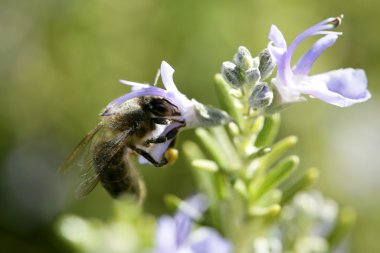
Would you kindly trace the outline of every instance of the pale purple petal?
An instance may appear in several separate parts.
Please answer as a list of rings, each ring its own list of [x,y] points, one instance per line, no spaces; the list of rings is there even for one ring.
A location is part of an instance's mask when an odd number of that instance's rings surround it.
[[[164,61],[162,61],[161,66],[161,77],[164,85],[167,91],[179,93],[178,89],[177,89],[175,84],[173,80],[174,69],[166,62]]]
[[[206,196],[202,194],[197,194],[187,199],[183,202],[181,204],[178,208],[178,212],[181,213],[185,214],[186,216],[190,217],[194,220],[196,220],[200,219],[203,213],[208,207],[208,202]]]
[[[364,71],[360,69],[355,69],[349,68],[347,69],[342,69],[308,77],[302,82],[301,81],[298,90],[305,94],[311,95],[324,101],[331,104],[342,107],[346,107],[356,103],[363,102],[369,99],[371,95],[367,89],[367,79]]]
[[[286,85],[288,80],[291,73],[290,66],[287,65],[287,57],[286,42],[282,34],[278,28],[274,25],[272,25],[270,31],[268,38],[272,41],[268,44],[268,48],[270,53],[273,58],[275,63],[276,63],[278,71],[278,77],[281,81],[283,83]]]
[[[158,220],[157,225],[155,237],[156,246],[155,253],[175,253],[177,249],[176,236],[177,231],[176,224],[173,218],[169,216],[163,216]]]
[[[268,36],[270,40],[274,43],[275,46],[279,48],[286,49],[286,42],[281,32],[277,27],[276,25],[272,25],[270,31],[269,36]]]
[[[182,118],[187,120],[186,123],[186,128],[192,128],[200,126],[199,118],[196,114],[194,107],[194,103],[185,96],[185,95],[178,91],[174,82],[173,79],[174,70],[167,62],[163,61],[161,65],[161,77],[164,85],[167,91],[167,98],[175,102],[174,104],[179,108],[181,112]]]
[[[280,47],[274,47],[271,42],[268,46],[269,51],[274,61],[277,66],[277,76],[286,87],[287,83],[287,79],[288,80],[287,76],[291,75],[291,71],[289,67],[286,66],[286,49],[278,48]]]
[[[367,89],[367,80],[363,70],[343,69],[312,76],[308,76],[311,67],[318,57],[329,47],[333,45],[341,33],[327,30],[334,28],[340,24],[343,16],[333,18],[329,18],[307,29],[298,36],[287,49],[282,49],[276,46],[274,40],[281,41],[278,34],[282,34],[277,29],[272,27],[270,33],[271,42],[269,43],[268,47],[277,65],[277,77],[272,81],[281,97],[282,104],[296,102],[304,99],[303,94],[309,95],[335,105],[343,107],[368,100],[371,96]],[[290,68],[291,60],[294,51],[305,39],[315,35],[326,35],[313,44],[311,48],[297,63],[293,69]]]
[[[365,73],[362,69],[355,69],[350,68],[346,69],[342,69],[329,72],[322,74],[329,77],[327,84],[329,90],[340,94],[345,97],[352,99],[361,99],[366,97],[367,91],[367,79]]]
[[[294,75],[307,75],[309,72],[311,67],[316,60],[326,49],[334,44],[338,37],[338,35],[334,34],[330,34],[323,37],[316,42],[314,44],[310,50],[298,61],[293,70]]]
[[[198,194],[183,202],[186,206],[180,206],[174,218],[165,216],[159,220],[156,233],[156,248],[155,253],[212,253],[216,252],[221,253],[228,253],[232,252],[232,244],[220,236],[216,230],[209,228],[202,227],[198,228],[194,231],[192,231],[192,215],[187,212],[189,207],[202,213],[207,207],[207,201],[204,195]],[[162,235],[158,233],[166,233]]]
[[[190,217],[185,214],[181,213],[177,213],[174,217],[175,222],[176,226],[176,235],[175,233],[176,240],[176,244],[178,248],[186,243],[190,234],[192,227],[192,221]]]
[[[301,92],[297,89],[296,90],[296,86],[293,81],[288,83],[285,87],[284,83],[278,78],[274,78],[273,80],[272,78],[272,82],[276,88],[277,91],[281,98],[281,103],[286,104],[286,103],[290,103],[304,101],[305,99],[301,96]]]
[[[191,249],[196,253],[228,253],[232,252],[233,248],[231,243],[220,236],[216,230],[209,228],[199,228],[198,230],[191,234],[190,241]]]
[[[177,213],[174,218],[176,222],[177,230],[177,241],[178,245],[184,245],[188,238],[191,231],[192,225],[192,220],[196,220],[201,218],[201,216],[208,206],[207,199],[203,194],[197,194],[182,202],[178,207]]]
[[[288,48],[287,51],[290,59],[295,50],[299,45],[302,42],[309,37],[323,33],[323,34],[327,34],[331,33],[333,34],[336,32],[326,31],[325,30],[331,29],[335,27],[336,26],[330,22],[333,22],[338,18],[329,18],[307,29],[297,36],[295,39]]]
[[[103,116],[109,116],[116,112],[119,108],[120,105],[129,100],[136,97],[147,96],[156,96],[165,97],[166,95],[166,91],[160,88],[152,86],[149,87],[136,90],[130,92],[112,101],[107,105],[105,111],[100,115]]]

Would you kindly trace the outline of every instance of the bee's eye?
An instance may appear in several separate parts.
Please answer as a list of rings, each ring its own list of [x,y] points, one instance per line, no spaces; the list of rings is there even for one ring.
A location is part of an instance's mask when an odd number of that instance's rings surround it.
[[[166,105],[162,102],[165,100],[152,99],[154,100],[150,101],[149,106],[152,112],[157,115],[165,115],[168,109]]]
[[[170,116],[179,115],[179,113],[178,108],[167,101],[167,100],[159,98],[152,98],[148,103],[149,108],[151,112],[155,115],[160,116]]]

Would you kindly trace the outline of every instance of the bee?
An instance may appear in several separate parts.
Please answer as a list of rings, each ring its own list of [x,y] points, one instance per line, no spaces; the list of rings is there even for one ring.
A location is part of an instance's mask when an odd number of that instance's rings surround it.
[[[81,173],[81,178],[80,183],[76,190],[76,198],[82,198],[88,195],[96,186],[99,182],[114,199],[126,193],[134,195],[139,201],[144,197],[145,187],[137,171],[130,162],[130,157],[135,153],[142,156],[149,162],[155,166],[160,167],[168,163],[168,159],[163,155],[157,159],[149,153],[149,149],[154,145],[167,142],[168,146],[167,150],[174,145],[175,138],[180,128],[185,126],[185,122],[181,117],[180,109],[163,97],[150,95],[146,95],[129,99],[115,108],[111,114],[107,113],[107,109],[102,115],[102,119],[98,125],[87,134],[72,152],[60,168],[59,171],[63,173],[73,167],[80,167]],[[166,130],[160,132],[163,127]]]

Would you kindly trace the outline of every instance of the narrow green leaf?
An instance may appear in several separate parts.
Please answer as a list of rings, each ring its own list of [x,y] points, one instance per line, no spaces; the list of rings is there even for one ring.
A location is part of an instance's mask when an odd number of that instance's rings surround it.
[[[199,159],[204,159],[205,157],[202,151],[198,146],[198,145],[193,142],[189,141],[185,141],[183,144],[182,149],[188,159],[190,163],[194,160]]]
[[[298,192],[305,190],[315,182],[319,176],[319,171],[315,168],[310,168],[300,177],[290,184],[289,184],[282,189],[283,193],[283,197],[280,204],[284,204],[291,200]]]
[[[290,175],[297,167],[299,163],[299,158],[296,156],[289,156],[281,161],[265,175],[259,178],[260,182],[253,181],[250,186],[250,190],[251,194],[250,199],[254,201],[258,199],[267,192],[272,189],[276,187]]]
[[[252,160],[263,156],[271,152],[271,148],[269,147],[262,147],[260,148],[256,151],[248,156],[247,158],[248,160]]]
[[[228,199],[230,195],[230,184],[227,178],[224,174],[218,173],[215,174],[215,180],[217,192],[219,199]]]
[[[247,168],[247,175],[248,177],[252,177],[259,174],[271,166],[282,156],[292,147],[296,144],[298,140],[297,137],[293,136],[289,136],[281,140],[272,146],[272,150],[268,154],[257,159],[253,159]]]
[[[220,151],[224,157],[228,157],[228,159],[224,159],[227,164],[226,163],[224,167],[225,167],[229,170],[236,170],[240,168],[242,163],[233,143],[231,141],[226,131],[223,127],[213,127],[209,129],[213,136],[215,141],[217,142],[219,147],[223,147]]]
[[[256,140],[255,145],[257,147],[267,146],[271,145],[274,141],[278,133],[280,124],[280,113],[279,115],[278,113],[273,115],[265,117],[264,125]]]
[[[193,172],[196,179],[196,181],[201,191],[203,191],[208,197],[210,201],[210,203],[213,202],[217,201],[217,196],[214,176],[208,171],[193,167]],[[192,164],[194,160],[205,159],[205,157],[202,152],[200,148],[193,142],[189,141],[186,141],[183,145],[183,151],[188,161],[188,163]]]
[[[224,155],[223,147],[219,145],[212,135],[206,130],[202,128],[197,128],[195,131],[196,134],[206,150],[209,152],[213,160],[217,163],[220,168],[225,168],[229,161],[227,156]]]
[[[278,216],[281,211],[281,206],[277,204],[272,205],[267,207],[254,207],[250,208],[249,213],[250,215],[255,216],[261,216],[259,217],[266,216],[274,217]]]
[[[233,187],[239,194],[240,192],[240,194],[245,200],[248,196],[248,190],[246,184],[241,180],[239,179],[234,183]]]
[[[259,133],[263,129],[265,122],[265,118],[264,116],[260,116],[256,118],[255,119],[253,122],[251,122],[249,134],[256,136],[257,139],[257,133]]]
[[[282,198],[282,194],[281,190],[275,188],[268,191],[260,197],[261,198],[254,202],[249,203],[251,204],[250,205],[257,207],[267,207],[275,204],[279,204]]]
[[[218,97],[219,101],[221,105],[221,109],[227,111],[230,116],[235,120],[240,127],[242,126],[243,122],[242,113],[241,115],[242,107],[242,106],[238,100],[231,96],[230,92],[228,91],[231,89],[229,85],[225,82],[221,74],[216,74],[215,76],[216,88],[216,93]]]
[[[192,161],[191,165],[195,168],[203,170],[210,172],[215,172],[219,170],[219,168],[217,164],[214,161],[206,159],[197,159]]]

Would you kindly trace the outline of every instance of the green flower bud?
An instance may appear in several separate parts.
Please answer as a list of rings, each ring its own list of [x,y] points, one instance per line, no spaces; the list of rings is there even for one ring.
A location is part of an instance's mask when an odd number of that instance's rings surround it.
[[[259,81],[261,77],[260,72],[258,68],[251,68],[246,71],[245,72],[245,79],[248,84],[255,84]]]
[[[269,106],[272,102],[273,98],[273,92],[269,87],[267,83],[258,83],[254,88],[252,93],[249,99],[249,102],[252,109],[256,110],[265,107]]]
[[[243,77],[241,76],[239,68],[233,63],[228,61],[224,62],[223,63],[221,69],[221,73],[225,81],[229,84],[235,88],[237,88],[241,87],[244,83]]]
[[[251,55],[249,51],[246,47],[242,46],[241,45],[238,49],[237,53],[234,56],[233,60],[236,65],[241,69],[243,70],[247,70],[253,67],[253,60]]]
[[[261,75],[261,80],[264,80],[269,77],[272,73],[275,67],[275,64],[272,58],[268,49],[266,48],[259,54],[260,62],[259,68]]]

